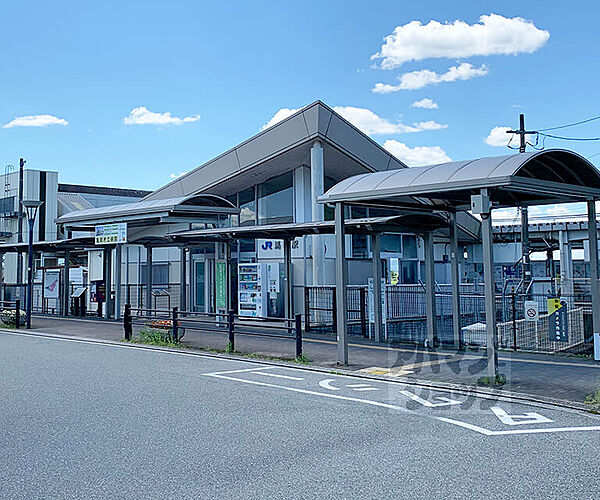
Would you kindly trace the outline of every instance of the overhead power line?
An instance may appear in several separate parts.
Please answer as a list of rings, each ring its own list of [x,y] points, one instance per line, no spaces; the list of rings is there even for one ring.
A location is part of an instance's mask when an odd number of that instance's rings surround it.
[[[564,125],[554,127],[539,129],[540,133],[541,132],[556,130],[570,127],[586,123],[596,120],[600,119],[600,116],[596,116],[591,118],[576,122]]]
[[[557,136],[540,132],[538,132],[538,136],[539,135],[556,139],[571,141],[596,141],[600,140],[600,137],[590,138],[581,138],[569,137]]]

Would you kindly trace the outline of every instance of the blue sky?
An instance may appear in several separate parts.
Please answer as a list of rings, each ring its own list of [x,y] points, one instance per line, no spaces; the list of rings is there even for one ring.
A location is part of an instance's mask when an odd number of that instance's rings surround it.
[[[30,168],[58,170],[62,182],[154,189],[258,132],[281,108],[297,109],[319,98],[369,127],[372,138],[416,163],[443,155],[454,160],[507,153],[506,147],[493,147],[484,142],[493,127],[517,125],[518,113],[525,112],[528,128],[549,127],[600,115],[597,93],[598,67],[597,60],[599,3],[595,1],[529,1],[509,3],[478,1],[379,1],[374,4],[360,1],[246,2],[151,1],[51,2],[2,2],[0,20],[3,42],[0,49],[0,162],[16,164],[22,155]],[[481,75],[385,93],[373,92],[376,83],[398,87],[402,75],[428,69],[428,80],[440,79],[453,67]],[[600,141],[580,143],[547,140],[546,146],[569,147],[588,157],[600,152]],[[386,47],[401,58],[372,58],[397,27],[409,42]],[[600,120],[584,126],[562,130],[563,136],[600,137]],[[431,35],[429,21],[458,23],[439,38]],[[502,49],[503,26],[516,30],[510,47]],[[479,18],[493,13],[501,17],[500,29]],[[412,103],[430,98],[438,109],[412,107]],[[414,32],[405,26],[412,21],[420,21]],[[128,122],[124,121],[135,108],[140,108]],[[591,160],[600,162],[600,153]]]

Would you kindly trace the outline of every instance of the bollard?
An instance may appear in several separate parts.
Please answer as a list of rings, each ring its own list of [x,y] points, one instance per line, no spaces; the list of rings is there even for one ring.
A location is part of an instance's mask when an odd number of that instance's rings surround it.
[[[228,351],[233,352],[235,349],[235,343],[234,320],[234,311],[229,309],[228,316]]]
[[[173,307],[172,312],[172,340],[174,343],[178,343],[179,339],[178,334],[178,307]]]
[[[295,314],[295,329],[296,351],[296,358],[302,358],[302,325],[301,314]]]
[[[131,308],[130,304],[125,304],[124,314],[123,316],[124,336],[125,340],[129,341],[132,337],[132,323]]]
[[[20,325],[20,299],[17,299],[15,305],[16,303],[15,316],[15,328],[18,329],[19,329]]]

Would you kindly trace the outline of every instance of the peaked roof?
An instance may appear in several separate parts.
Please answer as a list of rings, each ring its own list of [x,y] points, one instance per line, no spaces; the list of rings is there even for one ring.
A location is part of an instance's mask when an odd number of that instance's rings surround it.
[[[148,200],[183,196],[208,191],[220,195],[226,195],[263,181],[271,177],[302,165],[309,165],[310,149],[315,140],[321,140],[324,150],[326,173],[339,180],[354,174],[403,168],[407,166],[321,101],[316,101],[222,154],[158,189],[143,199]]]

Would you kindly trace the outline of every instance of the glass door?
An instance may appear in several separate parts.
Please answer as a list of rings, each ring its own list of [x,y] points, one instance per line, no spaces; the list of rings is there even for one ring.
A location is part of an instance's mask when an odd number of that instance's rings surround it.
[[[193,260],[193,311],[205,312],[206,300],[206,283],[205,262],[202,260]]]

